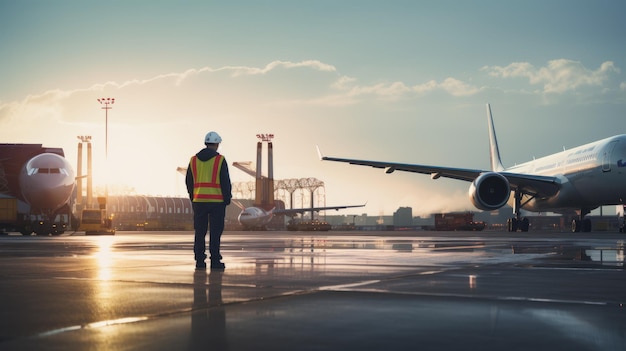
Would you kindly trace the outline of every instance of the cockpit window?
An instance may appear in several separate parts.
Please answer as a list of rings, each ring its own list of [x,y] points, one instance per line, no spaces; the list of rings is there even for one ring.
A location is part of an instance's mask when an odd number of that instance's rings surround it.
[[[31,168],[28,173],[29,175],[40,174],[58,174],[69,175],[68,171],[66,169],[62,168]]]

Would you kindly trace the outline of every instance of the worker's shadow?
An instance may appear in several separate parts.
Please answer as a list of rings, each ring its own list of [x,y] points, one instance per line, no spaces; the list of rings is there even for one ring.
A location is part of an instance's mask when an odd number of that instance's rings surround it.
[[[206,271],[196,271],[194,274],[194,296],[191,318],[191,341],[189,350],[204,350],[208,349],[217,350],[228,350],[226,330],[225,310],[222,303],[222,280],[223,272],[218,272],[212,271],[208,276]]]

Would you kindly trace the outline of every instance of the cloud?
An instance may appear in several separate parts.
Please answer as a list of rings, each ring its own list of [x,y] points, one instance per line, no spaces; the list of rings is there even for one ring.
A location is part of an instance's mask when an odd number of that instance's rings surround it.
[[[310,69],[326,72],[337,72],[334,66],[326,64],[316,60],[308,60],[295,63],[284,61],[275,61],[270,63],[263,68],[235,67],[229,67],[234,70],[234,76],[247,74],[250,75],[268,74],[267,73],[280,68],[288,69],[297,68],[312,68]]]
[[[92,123],[95,99],[105,96],[115,96],[124,106],[127,116],[123,116],[127,122],[164,121],[175,116],[196,115],[219,115],[242,116],[254,110],[257,115],[275,108],[296,108],[300,106],[334,107],[378,103],[383,105],[400,101],[417,101],[433,94],[438,94],[453,98],[476,96],[487,88],[453,77],[411,83],[403,81],[381,82],[362,82],[357,78],[340,74],[338,68],[333,65],[316,60],[306,60],[295,62],[277,60],[260,67],[227,65],[220,67],[208,66],[161,74],[143,79],[135,78],[120,82],[109,81],[69,90],[56,89],[32,94],[19,101],[0,102],[0,123],[32,122],[43,120],[67,123]],[[619,70],[612,61],[603,62],[596,70],[589,70],[579,62],[563,59],[549,61],[545,67],[536,67],[527,62],[515,62],[505,66],[488,66],[481,68],[494,78],[526,78],[530,84],[543,86],[542,92],[560,94],[585,87],[601,86]],[[626,83],[616,83],[614,89],[626,90]]]
[[[113,95],[122,103],[126,103],[125,111],[132,112],[132,120],[145,120],[158,121],[160,116],[146,113],[146,107],[152,105],[157,101],[163,116],[195,112],[184,110],[181,101],[200,101],[200,109],[214,113],[225,110],[235,114],[248,106],[348,106],[370,101],[386,103],[406,99],[420,98],[425,94],[438,91],[454,97],[469,96],[482,90],[455,78],[449,77],[439,82],[433,80],[422,84],[410,85],[402,81],[362,84],[355,78],[339,74],[335,66],[315,60],[305,60],[299,62],[273,61],[262,67],[234,66],[192,68],[184,71],[166,73],[143,79],[135,78],[120,82],[110,81],[70,90],[51,90],[28,96],[21,101],[0,103],[0,121],[8,121],[19,118],[21,122],[41,119],[74,122],[84,119],[87,111],[94,111],[94,98]],[[135,105],[133,111],[128,104]]]
[[[453,78],[446,78],[439,86],[441,89],[449,93],[450,95],[458,97],[463,96],[470,96],[475,94],[482,90],[481,88],[477,88],[461,81]]]
[[[530,84],[535,85],[543,85],[543,92],[560,94],[588,86],[600,86],[606,83],[611,74],[620,72],[613,62],[607,61],[601,64],[599,68],[595,70],[591,70],[585,67],[581,62],[564,59],[550,60],[546,66],[538,68],[527,62],[518,62],[512,63],[507,66],[486,66],[481,69],[487,71],[490,76],[501,78],[527,78]]]
[[[137,89],[145,87],[156,89],[160,92],[168,91],[172,94],[181,93],[171,90],[171,87],[186,90],[193,95],[197,94],[197,87],[198,81],[191,82],[191,78],[200,78],[200,83],[204,87],[221,87],[224,91],[226,86],[234,86],[233,81],[226,81],[220,77],[214,77],[218,73],[227,73],[227,78],[266,75],[279,70],[306,69],[319,72],[336,72],[336,67],[314,60],[308,60],[299,62],[274,61],[264,67],[228,66],[217,68],[207,66],[197,69],[189,69],[182,72],[174,72],[161,74],[145,79],[131,79],[120,82],[109,81],[71,90],[63,90],[55,89],[29,95],[20,101],[0,102],[0,121],[6,121],[17,116],[21,118],[40,116],[41,112],[49,111],[54,107],[62,111],[62,106],[74,106],[78,104],[77,100],[85,100],[92,102],[94,96],[106,93],[125,94],[134,94],[135,101],[139,101],[141,93]],[[250,91],[255,90],[254,87],[246,89],[245,85],[241,85],[237,88],[242,96],[246,90]],[[338,78],[336,74],[326,79],[327,88]],[[143,99],[153,100],[153,90],[146,94],[144,89]],[[267,81],[267,84],[277,86],[279,82]],[[210,89],[215,92],[220,89]],[[254,93],[259,95],[259,89]],[[59,112],[53,115],[59,116]]]
[[[409,86],[403,82],[379,83],[372,85],[358,85],[356,79],[345,77],[341,77],[333,86],[339,90],[347,91],[347,96],[353,99],[360,97],[365,97],[369,98],[374,96],[382,100],[392,101],[404,98],[418,97],[433,92],[442,91],[453,97],[470,96],[480,92],[483,88],[477,88],[462,81],[451,77],[447,78],[440,83],[434,80],[431,80],[425,83],[412,86]]]
[[[187,78],[193,75],[209,72],[208,73],[225,71],[230,73],[232,77],[248,76],[261,75],[265,75],[273,71],[281,69],[307,68],[318,71],[325,72],[336,72],[336,68],[331,65],[323,63],[317,60],[307,60],[299,62],[279,61],[274,61],[261,68],[244,66],[227,66],[215,69],[209,67],[205,67],[201,69],[191,69],[179,75],[176,81],[178,86]]]

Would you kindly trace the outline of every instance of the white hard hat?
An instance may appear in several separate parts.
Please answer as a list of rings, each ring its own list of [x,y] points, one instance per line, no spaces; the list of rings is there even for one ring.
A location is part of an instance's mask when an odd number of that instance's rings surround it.
[[[217,144],[221,143],[222,139],[221,138],[216,132],[212,131],[208,133],[207,133],[205,137],[205,144]]]

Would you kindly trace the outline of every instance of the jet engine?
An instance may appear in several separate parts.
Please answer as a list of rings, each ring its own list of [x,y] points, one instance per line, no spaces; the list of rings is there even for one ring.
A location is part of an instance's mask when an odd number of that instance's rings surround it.
[[[473,181],[469,189],[469,197],[476,208],[483,210],[490,211],[498,209],[506,204],[510,196],[511,191],[509,182],[501,173],[491,172],[482,174]]]

